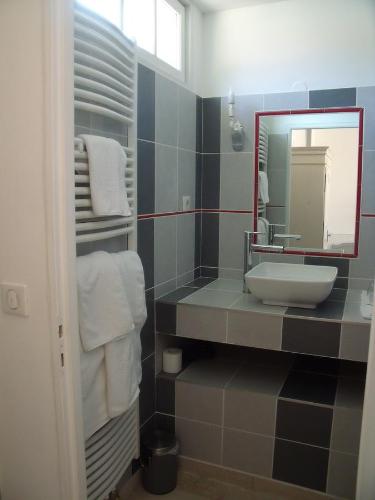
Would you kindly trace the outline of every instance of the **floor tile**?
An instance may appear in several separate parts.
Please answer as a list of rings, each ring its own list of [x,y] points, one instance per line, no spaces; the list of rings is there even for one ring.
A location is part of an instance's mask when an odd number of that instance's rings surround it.
[[[292,371],[289,375],[280,393],[280,397],[290,399],[328,405],[333,405],[335,401],[337,382],[337,378],[325,375]]]

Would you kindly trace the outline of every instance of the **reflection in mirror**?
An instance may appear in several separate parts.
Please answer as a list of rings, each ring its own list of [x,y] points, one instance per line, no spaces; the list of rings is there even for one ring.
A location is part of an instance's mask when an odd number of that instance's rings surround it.
[[[340,112],[287,112],[283,114],[257,113],[258,127],[257,145],[258,149],[258,188],[255,194],[258,231],[264,232],[257,242],[278,245],[283,244],[287,249],[308,252],[340,253],[354,255],[356,251],[357,215],[359,209],[357,193],[358,189],[359,145],[361,115],[359,110]]]

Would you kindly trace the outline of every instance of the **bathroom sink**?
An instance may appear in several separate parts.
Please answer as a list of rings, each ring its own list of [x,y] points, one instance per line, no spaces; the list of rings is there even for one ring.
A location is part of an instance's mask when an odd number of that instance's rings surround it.
[[[245,275],[246,285],[252,294],[261,300],[265,304],[314,309],[317,305],[328,297],[332,290],[337,274],[337,267],[294,264],[272,263],[265,262],[256,266]]]

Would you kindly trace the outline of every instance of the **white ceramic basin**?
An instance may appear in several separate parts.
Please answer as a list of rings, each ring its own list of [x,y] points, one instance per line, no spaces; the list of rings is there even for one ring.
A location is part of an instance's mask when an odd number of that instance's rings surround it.
[[[317,305],[328,297],[332,290],[337,274],[337,268],[335,267],[294,264],[270,263],[261,263],[249,271],[245,276],[246,284],[251,293],[261,300],[266,304],[314,309]]]

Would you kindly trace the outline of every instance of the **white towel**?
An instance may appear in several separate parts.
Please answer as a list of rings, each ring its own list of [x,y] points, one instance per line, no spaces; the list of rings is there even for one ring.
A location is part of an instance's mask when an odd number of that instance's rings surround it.
[[[114,259],[111,254],[104,252],[97,252],[77,258],[78,298],[79,318],[80,336],[84,351],[90,351],[127,334],[133,330],[135,326],[121,276]]]
[[[137,329],[124,337],[116,341],[106,344],[105,349],[105,360],[107,387],[107,410],[110,418],[116,417],[127,411],[139,395],[139,386],[142,377],[141,362],[141,350],[140,331]]]
[[[97,376],[97,373],[104,361],[104,356],[105,352],[103,347],[99,347],[93,350],[88,352],[84,352],[81,345],[80,363],[81,373],[81,379],[82,395],[83,399],[87,398],[91,390],[95,380]]]
[[[265,204],[269,203],[269,197],[268,178],[266,172],[262,171],[259,171],[259,199]]]
[[[117,141],[108,138],[92,135],[80,135],[85,143],[88,155],[89,172],[91,196],[92,208],[95,215],[100,216],[111,216],[115,215],[124,216],[130,216],[131,212],[128,201],[125,184],[125,173],[127,158],[123,148]]]
[[[133,251],[125,251],[113,254],[112,254],[120,273],[128,300],[135,325],[137,329],[141,330],[147,318],[147,312],[145,298],[145,286],[144,273],[142,263],[137,253]]]
[[[257,231],[264,233],[262,234],[257,236],[257,241],[259,244],[266,245],[269,243],[269,222],[266,218],[262,217],[258,217],[258,226]]]
[[[107,409],[106,392],[106,375],[104,362],[102,362],[96,374],[90,389],[85,399],[83,399],[83,418],[84,434],[85,440],[87,439],[97,431],[110,420]],[[89,355],[92,353],[82,353],[85,355]]]

